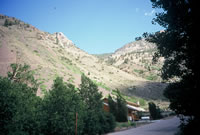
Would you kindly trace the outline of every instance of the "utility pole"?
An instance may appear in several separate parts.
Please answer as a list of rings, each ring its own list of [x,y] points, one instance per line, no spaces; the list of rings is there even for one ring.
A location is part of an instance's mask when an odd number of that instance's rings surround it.
[[[76,111],[76,124],[75,135],[77,135],[77,123],[78,117],[78,113]]]

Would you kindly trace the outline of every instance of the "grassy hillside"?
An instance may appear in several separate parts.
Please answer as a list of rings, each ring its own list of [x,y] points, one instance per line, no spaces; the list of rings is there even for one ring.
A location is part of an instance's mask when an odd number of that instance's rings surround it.
[[[140,41],[135,41],[127,44],[115,51],[115,53],[111,54],[106,57],[102,57],[100,58],[109,65],[111,65],[130,74],[143,78],[150,81],[154,81],[158,82],[162,81],[161,77],[160,76],[163,63],[164,59],[160,58],[157,64],[153,63],[152,60],[153,56],[156,51],[156,47],[155,45],[144,40],[138,40]]]
[[[81,74],[83,73],[95,82],[99,87],[100,91],[102,91],[104,96],[105,96],[112,92],[112,90],[119,89],[126,95],[130,97],[132,96],[149,98],[150,99],[154,98],[154,99],[163,97],[162,94],[163,88],[162,84],[149,84],[149,81],[135,74],[132,74],[121,69],[116,66],[109,65],[100,59],[95,56],[91,55],[76,47],[64,34],[60,32],[52,34],[50,33],[41,31],[33,26],[25,23],[15,18],[11,18],[6,16],[0,15],[0,74],[5,76],[7,71],[10,63],[26,63],[30,65],[34,71],[35,69],[36,77],[40,83],[40,90],[38,91],[38,95],[42,95],[46,90],[50,88],[52,84],[54,79],[58,76],[63,77],[65,81],[72,83],[77,87],[79,87]],[[148,91],[151,93],[152,88],[154,92],[159,91],[157,95],[153,94],[155,96],[149,96]],[[130,92],[133,87],[136,91]],[[140,91],[147,94],[137,94],[141,92]],[[6,19],[9,23],[5,25]]]

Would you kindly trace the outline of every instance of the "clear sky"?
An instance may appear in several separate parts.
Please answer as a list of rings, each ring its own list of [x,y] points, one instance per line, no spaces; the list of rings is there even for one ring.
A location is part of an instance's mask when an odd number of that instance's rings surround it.
[[[151,22],[154,17],[157,10],[153,9],[150,0],[0,0],[0,13],[8,16],[15,17],[40,29],[41,30],[51,33],[58,32],[62,32],[80,48],[91,54],[107,53],[112,52],[126,44],[130,42],[135,40],[135,37],[141,36],[145,32],[155,32],[164,29],[158,25],[153,25]]]

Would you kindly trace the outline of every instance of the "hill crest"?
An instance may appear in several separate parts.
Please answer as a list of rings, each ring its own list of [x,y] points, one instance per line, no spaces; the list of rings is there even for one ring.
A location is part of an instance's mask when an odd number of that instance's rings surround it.
[[[58,76],[63,77],[64,81],[69,82],[73,84],[78,88],[80,83],[81,74],[85,74],[97,84],[100,90],[103,94],[105,96],[112,92],[113,89],[118,89],[128,94],[133,96],[138,96],[133,93],[128,92],[128,90],[145,91],[146,93],[145,95],[151,95],[147,93],[151,93],[153,88],[160,89],[161,91],[157,97],[162,96],[162,91],[165,86],[163,85],[154,84],[143,78],[134,74],[131,74],[117,67],[118,66],[109,65],[98,58],[94,56],[89,54],[75,46],[72,41],[67,38],[63,33],[59,32],[52,34],[45,32],[41,31],[35,27],[18,20],[15,18],[6,17],[0,14],[0,52],[8,52],[6,53],[1,53],[2,57],[0,59],[0,74],[5,76],[7,71],[10,63],[25,63],[29,64],[36,73],[36,76],[40,83],[40,89],[37,93],[40,95],[46,90],[50,88],[52,84],[54,79]],[[7,19],[13,22],[15,22],[5,26],[5,20]],[[148,87],[142,87],[148,85]],[[151,97],[145,97],[148,98],[153,98]]]

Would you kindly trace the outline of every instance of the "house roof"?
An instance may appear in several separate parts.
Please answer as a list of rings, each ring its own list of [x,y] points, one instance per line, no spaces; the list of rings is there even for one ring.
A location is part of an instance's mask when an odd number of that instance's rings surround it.
[[[145,108],[144,110],[143,108],[134,106],[128,104],[126,105],[128,109],[135,110],[136,111],[145,112]]]
[[[128,102],[127,101],[126,107],[127,105],[127,108],[132,110],[135,111],[145,112],[145,109],[144,109],[140,107],[138,107],[140,106],[134,103]],[[110,106],[107,104],[109,103],[105,102],[105,100],[104,100],[104,101],[103,104],[107,106]],[[107,100],[105,97],[104,99],[105,99]]]

